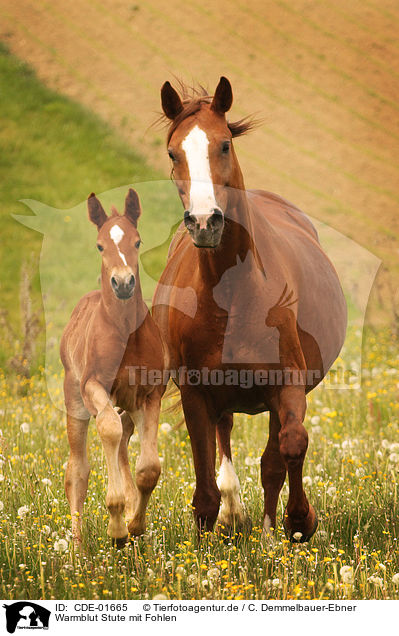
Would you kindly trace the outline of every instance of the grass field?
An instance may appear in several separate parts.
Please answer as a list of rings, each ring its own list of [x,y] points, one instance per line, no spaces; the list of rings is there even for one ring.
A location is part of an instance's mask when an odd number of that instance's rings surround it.
[[[237,598],[299,599],[399,598],[399,560],[398,556],[399,414],[396,396],[399,383],[399,345],[380,333],[377,341],[370,335],[362,389],[345,390],[317,389],[309,397],[307,423],[310,441],[304,472],[305,487],[319,514],[319,529],[309,545],[291,545],[278,526],[274,544],[261,541],[262,507],[259,461],[268,437],[266,416],[237,416],[233,433],[233,455],[245,503],[253,522],[252,534],[225,542],[219,534],[208,534],[198,546],[191,507],[194,477],[190,445],[185,427],[174,430],[171,414],[162,413],[159,440],[162,474],[149,505],[147,533],[120,552],[111,547],[106,535],[107,517],[105,498],[107,475],[100,441],[93,424],[90,429],[90,461],[92,470],[84,516],[85,556],[74,554],[70,533],[71,521],[62,483],[68,450],[63,414],[49,401],[44,380],[38,375],[22,384],[16,378],[13,384],[2,375],[0,379],[1,410],[0,555],[0,596],[4,598],[151,598],[161,594],[168,598]],[[279,505],[279,525],[288,493],[285,485]],[[130,444],[133,461],[140,445],[136,434]],[[58,407],[62,406],[62,394],[58,395]]]
[[[310,395],[307,422],[311,440],[305,467],[305,485],[321,519],[318,533],[308,546],[289,544],[278,526],[274,544],[261,541],[262,492],[259,475],[259,459],[267,441],[267,417],[237,416],[233,436],[235,465],[241,482],[244,500],[253,522],[252,534],[226,543],[218,534],[208,534],[198,546],[191,510],[194,477],[190,445],[185,426],[174,430],[175,419],[169,414],[162,413],[159,442],[163,473],[149,505],[147,534],[119,552],[110,546],[106,533],[107,517],[105,505],[106,471],[100,443],[93,425],[90,430],[91,479],[85,512],[85,556],[75,555],[71,544],[69,511],[63,489],[64,468],[68,453],[61,392],[54,390],[50,401],[44,369],[40,367],[41,343],[32,378],[26,379],[11,373],[5,364],[16,343],[5,343],[1,353],[0,398],[0,595],[4,598],[152,598],[159,594],[172,598],[399,598],[398,522],[399,438],[398,395],[399,381],[399,345],[388,331],[368,331],[365,339],[363,384],[350,390],[318,389]],[[38,267],[41,236],[10,219],[10,213],[27,215],[27,208],[16,201],[22,198],[36,199],[62,211],[62,223],[72,210],[77,216],[89,191],[112,191],[134,181],[159,180],[159,174],[144,163],[108,126],[84,108],[44,87],[27,66],[2,49],[0,55],[0,116],[5,123],[0,132],[2,148],[0,190],[2,228],[1,306],[8,310],[10,322],[18,328],[19,269],[24,259],[34,253],[31,269],[34,274],[33,303],[41,308]],[[68,259],[71,237],[68,233],[68,225],[62,225],[65,238],[60,260]],[[279,505],[279,524],[288,493],[285,485]],[[147,268],[155,271],[161,261],[158,252]],[[132,462],[139,448],[136,436],[131,442]],[[87,261],[77,262],[70,256],[81,274]],[[166,209],[166,218],[173,219],[173,209]],[[61,383],[58,374],[53,385]]]

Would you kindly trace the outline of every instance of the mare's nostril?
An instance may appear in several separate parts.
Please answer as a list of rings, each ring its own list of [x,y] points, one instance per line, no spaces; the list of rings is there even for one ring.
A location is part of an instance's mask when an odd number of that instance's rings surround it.
[[[133,275],[132,274],[129,278],[127,283],[129,287],[133,287],[135,283],[135,279]]]
[[[186,227],[189,231],[193,231],[195,227],[196,224],[195,219],[190,213],[187,209],[184,213],[184,223]]]
[[[111,284],[114,289],[116,289],[118,287],[118,283],[115,277],[113,275],[111,278]]]
[[[219,228],[223,223],[223,213],[217,208],[215,208],[212,215],[209,217],[208,222],[210,228],[215,229]]]

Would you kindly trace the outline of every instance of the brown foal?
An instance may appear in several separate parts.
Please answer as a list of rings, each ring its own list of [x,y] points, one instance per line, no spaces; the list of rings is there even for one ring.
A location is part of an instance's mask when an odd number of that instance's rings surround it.
[[[136,192],[130,189],[126,197],[124,214],[120,215],[113,207],[112,216],[107,216],[99,200],[92,194],[88,200],[89,218],[98,228],[97,248],[102,254],[101,289],[87,294],[77,304],[63,333],[60,352],[65,371],[64,391],[67,414],[67,429],[70,451],[65,480],[65,488],[71,511],[73,536],[78,545],[82,540],[81,532],[83,507],[88,487],[89,467],[87,452],[87,435],[90,416],[94,416],[105,454],[109,478],[106,502],[110,515],[108,534],[119,545],[124,545],[128,534],[139,535],[145,532],[145,514],[148,501],[160,474],[160,465],[157,448],[157,434],[161,399],[164,389],[164,384],[150,385],[140,383],[138,374],[130,368],[143,366],[150,370],[164,370],[165,354],[160,334],[142,298],[138,267],[138,253],[141,241],[136,224],[140,215],[140,204]],[[133,480],[128,460],[128,444],[136,425],[140,440],[140,453],[136,463],[136,485]],[[114,407],[118,407],[124,411],[121,417]]]
[[[306,394],[320,382],[338,355],[344,340],[346,328],[346,304],[335,269],[321,248],[316,231],[307,217],[293,205],[276,195],[262,191],[246,191],[232,141],[251,127],[246,121],[228,122],[225,115],[232,105],[232,89],[228,80],[222,76],[213,97],[202,94],[181,97],[168,81],[163,85],[161,93],[163,110],[170,123],[167,141],[173,176],[184,208],[184,221],[171,244],[167,264],[155,293],[153,315],[168,346],[172,371],[184,367],[197,371],[196,382],[180,382],[182,402],[192,446],[196,477],[193,505],[199,529],[212,528],[218,516],[223,525],[237,529],[243,524],[246,516],[239,493],[239,482],[233,467],[230,440],[234,412],[256,413],[270,411],[269,439],[261,461],[261,473],[264,490],[264,528],[266,533],[276,526],[276,508],[281,488],[288,472],[289,494],[284,523],[287,534],[293,540],[308,541],[317,527],[317,517],[304,492],[302,481],[302,470],[309,438],[303,423],[306,409]],[[241,372],[252,373],[266,381],[247,386],[230,381]],[[229,382],[198,381],[198,372],[205,369],[223,374]],[[195,290],[195,302],[191,306],[187,295],[186,311],[175,309],[183,289]],[[217,481],[215,473],[216,439],[219,447],[221,468]]]

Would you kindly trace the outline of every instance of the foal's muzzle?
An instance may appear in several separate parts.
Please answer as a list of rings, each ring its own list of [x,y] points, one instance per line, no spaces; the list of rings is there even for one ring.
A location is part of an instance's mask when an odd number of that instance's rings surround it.
[[[214,208],[211,214],[207,215],[206,214],[196,215],[186,210],[184,213],[184,223],[192,238],[193,242],[196,247],[205,247],[209,248],[216,247],[219,245],[224,225],[224,217],[222,211],[218,208]]]
[[[114,273],[110,280],[112,288],[117,298],[125,300],[130,298],[133,294],[135,287],[136,282],[133,274],[129,274],[125,276],[120,276]]]

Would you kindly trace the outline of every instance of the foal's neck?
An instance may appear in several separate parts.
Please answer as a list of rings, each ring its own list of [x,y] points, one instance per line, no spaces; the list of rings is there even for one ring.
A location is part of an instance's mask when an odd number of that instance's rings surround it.
[[[123,339],[127,340],[129,337],[142,323],[148,310],[143,298],[139,278],[137,277],[135,290],[131,298],[123,300],[117,298],[111,288],[108,282],[102,281],[101,288],[101,307],[106,314],[108,319],[115,327]]]

